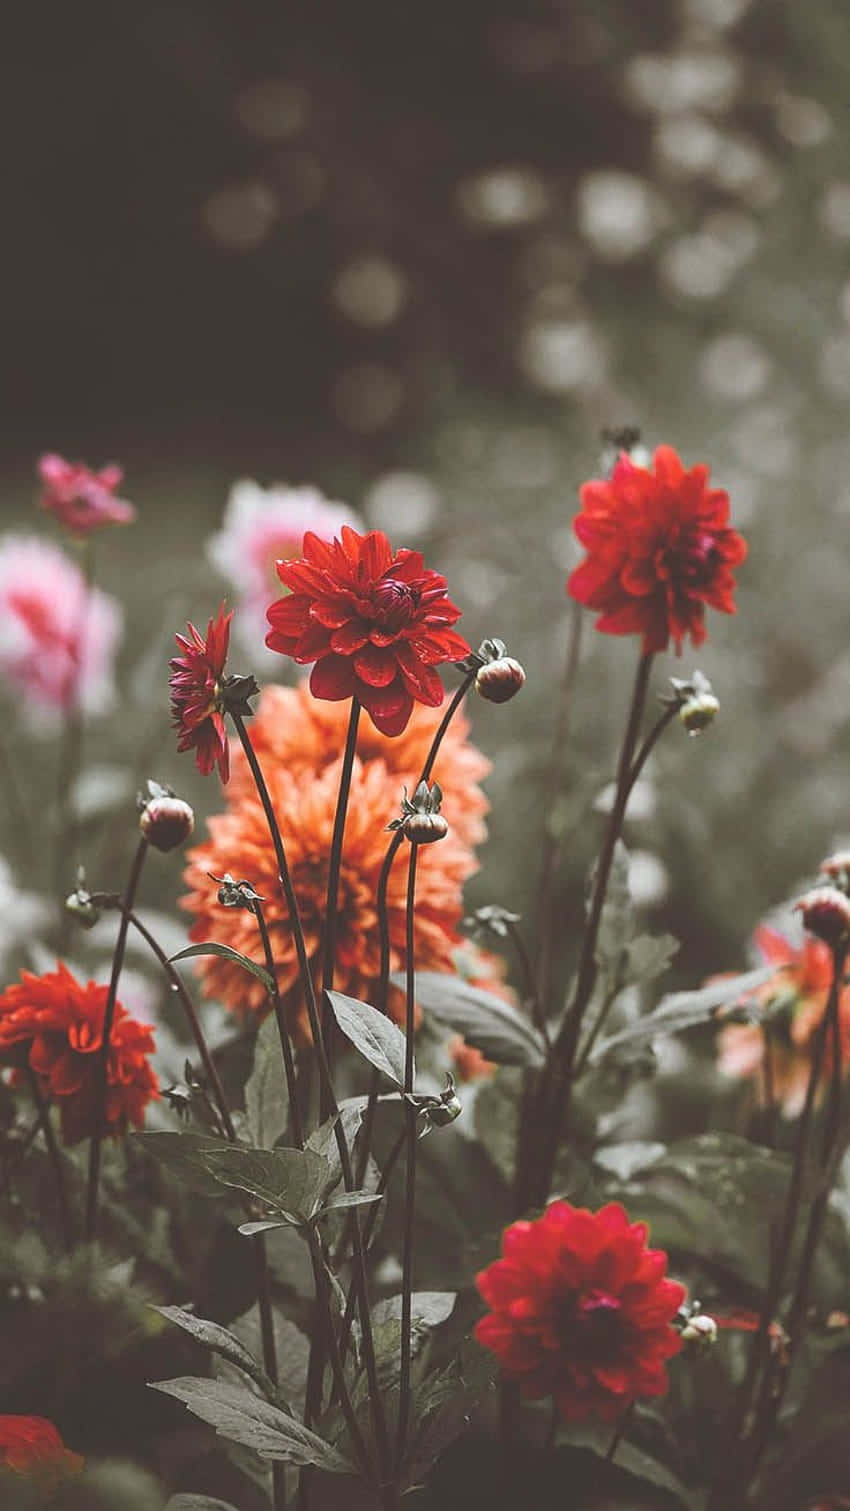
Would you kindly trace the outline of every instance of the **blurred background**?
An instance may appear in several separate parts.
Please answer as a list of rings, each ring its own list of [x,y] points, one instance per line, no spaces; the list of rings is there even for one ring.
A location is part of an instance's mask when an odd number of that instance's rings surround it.
[[[126,604],[122,713],[91,724],[86,753],[104,768],[88,794],[95,810],[130,767],[171,782],[209,812],[218,796],[173,749],[164,672],[173,630],[189,617],[204,625],[228,587],[206,553],[236,479],[315,485],[446,572],[470,643],[498,634],[527,667],[528,687],[511,709],[473,708],[476,739],[493,759],[491,836],[469,898],[531,912],[568,612],[563,580],[579,555],[570,530],[579,483],[600,470],[600,428],[628,424],[710,466],[751,546],[735,621],[714,616],[700,657],[659,658],[655,686],[698,665],[711,677],[723,709],[715,730],[698,742],[670,730],[629,819],[634,888],[650,919],[682,937],[681,979],[742,965],[751,928],[850,828],[846,759],[850,690],[846,540],[850,510],[850,158],[850,37],[841,0],[465,0],[410,7],[393,0],[315,0],[309,5],[180,0],[21,9],[3,83],[11,151],[4,183],[4,452],[0,488],[3,529],[51,531],[34,507],[39,453],[122,463],[139,523],[99,540],[98,582]],[[593,803],[610,778],[637,647],[593,632],[589,617],[556,822],[566,841],[557,896],[567,938],[599,831]],[[33,864],[32,842],[13,824],[3,842],[13,866]],[[53,770],[50,744],[27,741],[27,776]]]

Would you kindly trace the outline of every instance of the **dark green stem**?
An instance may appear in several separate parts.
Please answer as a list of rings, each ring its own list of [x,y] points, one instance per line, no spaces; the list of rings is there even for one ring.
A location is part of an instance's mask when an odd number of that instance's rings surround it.
[[[264,1234],[254,1234],[251,1240],[254,1257],[256,1286],[264,1365],[265,1371],[273,1385],[277,1386],[279,1381],[278,1364],[266,1247]],[[272,1461],[273,1511],[285,1511],[287,1496],[285,1466],[282,1462]]]
[[[577,601],[572,601],[563,676],[560,687],[544,811],[547,817],[542,838],[540,873],[538,882],[535,914],[539,922],[537,986],[537,998],[545,1006],[550,1000],[554,925],[553,899],[552,895],[562,844],[561,836],[553,830],[549,821],[561,787],[564,751],[568,738],[573,695],[578,670],[583,622],[582,607]]]
[[[281,1046],[289,1103],[292,1137],[297,1147],[303,1150],[305,1141],[298,1096],[294,1056],[284,1008],[280,998],[275,962],[261,900],[256,898],[253,906],[262,942],[266,967],[272,982],[271,999]]]
[[[146,840],[142,835],[135,853],[122,902],[120,919],[104,1013],[101,1042],[95,1068],[94,1123],[90,1146],[86,1216],[86,1239],[91,1244],[96,1238],[102,1145],[107,1128],[108,1072],[110,1048],[120,974],[123,966],[129,923],[129,915],[134,908],[135,898],[148,847]]]
[[[74,806],[74,788],[82,765],[84,722],[81,701],[84,647],[94,578],[94,557],[91,539],[87,536],[81,543],[81,570],[83,586],[74,632],[80,658],[73,670],[62,734],[57,777],[55,850],[54,855],[54,891],[60,910],[57,948],[61,954],[67,947],[71,920],[64,907],[64,899],[71,887],[73,870],[70,857],[77,838],[77,817]]]
[[[31,1094],[38,1118],[37,1126],[43,1131],[48,1155],[55,1182],[60,1221],[65,1249],[70,1253],[74,1246],[74,1228],[61,1154],[50,1119],[48,1104],[42,1093],[38,1077],[28,1063],[26,1069]]]
[[[613,1462],[620,1443],[631,1421],[635,1407],[635,1403],[633,1399],[624,1409],[615,1426],[605,1457],[606,1462]]]
[[[328,869],[328,878],[324,925],[322,959],[322,993],[333,990],[334,982],[338,897],[345,827],[359,724],[360,704],[357,698],[352,697],[351,707],[345,748],[342,763]],[[323,1034],[329,1066],[333,1065],[333,1015],[327,999],[323,997]],[[331,1110],[326,1104],[321,1110],[322,1118],[327,1117]]]
[[[396,1472],[401,1473],[404,1457],[410,1409],[410,1379],[412,1355],[412,1338],[411,1333],[417,1139],[417,1108],[409,1101],[405,1101],[406,1167],[402,1265],[399,1407],[396,1441]],[[406,907],[406,1006],[405,1021],[406,1043],[404,1089],[407,1097],[413,1096],[414,1084],[415,989],[415,893],[418,847],[414,842],[410,846]]]

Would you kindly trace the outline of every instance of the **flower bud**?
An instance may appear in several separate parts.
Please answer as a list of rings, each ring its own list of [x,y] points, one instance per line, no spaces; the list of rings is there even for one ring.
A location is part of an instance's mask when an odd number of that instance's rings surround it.
[[[846,894],[850,894],[850,851],[839,851],[822,862],[819,871],[821,876],[828,879],[829,884]]]
[[[101,916],[101,908],[93,901],[91,894],[80,884],[77,889],[66,898],[64,906],[66,912],[72,916],[84,929],[91,929],[97,924]]]
[[[141,810],[139,824],[141,832],[150,845],[163,852],[167,852],[179,846],[192,834],[194,827],[194,814],[190,805],[172,794],[151,797]]]
[[[429,790],[427,782],[422,781],[417,788],[412,801],[408,799],[406,788],[402,801],[402,817],[391,821],[387,828],[401,831],[410,843],[419,844],[432,843],[445,837],[448,831],[448,824],[440,812],[443,792],[436,781]]]
[[[241,908],[253,913],[255,909],[255,904],[266,900],[256,892],[251,883],[247,880],[236,881],[228,871],[220,877],[208,872],[209,878],[218,884],[217,900],[220,905],[229,908]]]
[[[716,1343],[718,1334],[718,1327],[715,1319],[708,1315],[696,1311],[686,1322],[680,1333],[683,1344],[690,1347],[692,1351],[701,1352],[711,1347]]]
[[[720,707],[718,699],[711,693],[701,693],[686,700],[679,709],[679,718],[689,735],[694,736],[700,733],[712,723]]]
[[[847,941],[850,931],[850,899],[834,886],[823,886],[811,890],[794,904],[794,911],[800,911],[805,928],[833,948]]]
[[[518,661],[508,656],[503,656],[487,663],[479,669],[475,682],[476,690],[485,700],[500,704],[509,701],[524,685],[526,678],[525,671]]]

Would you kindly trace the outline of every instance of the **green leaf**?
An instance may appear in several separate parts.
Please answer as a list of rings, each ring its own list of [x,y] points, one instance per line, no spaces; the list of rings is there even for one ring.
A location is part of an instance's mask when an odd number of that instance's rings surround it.
[[[438,1018],[464,1036],[468,1043],[499,1064],[538,1068],[545,1060],[545,1045],[541,1035],[527,1017],[497,995],[473,986],[457,975],[437,972],[423,972],[416,975],[416,998],[428,1015]],[[396,972],[390,979],[395,986],[404,986],[404,976]]]
[[[339,1028],[365,1059],[400,1088],[404,1087],[405,1073],[406,1037],[396,1025],[370,1005],[337,992],[329,991],[327,995]]]
[[[618,839],[615,848],[596,941],[595,956],[596,962],[608,978],[616,978],[623,975],[624,955],[633,934],[633,905],[628,881],[629,869],[628,851],[622,841]],[[592,874],[588,896],[592,894],[593,878]]]
[[[182,1401],[192,1413],[215,1428],[217,1434],[250,1448],[264,1458],[302,1465],[312,1464],[329,1473],[350,1474],[355,1472],[354,1466],[337,1450],[288,1414],[264,1401],[248,1390],[215,1379],[192,1377],[150,1383],[150,1387]]]
[[[273,994],[274,984],[268,971],[252,959],[224,944],[213,941],[188,946],[171,957],[168,963],[173,964],[186,958],[214,955],[219,956],[241,966],[260,980],[269,995]]]
[[[327,1161],[314,1151],[288,1148],[265,1150],[218,1144],[217,1149],[207,1152],[205,1158],[211,1174],[223,1185],[238,1189],[260,1201],[276,1215],[302,1224],[310,1221],[321,1205],[328,1187],[331,1172]]]
[[[276,1388],[260,1364],[243,1344],[226,1328],[215,1322],[200,1318],[176,1306],[157,1306],[153,1308],[169,1321],[184,1329],[201,1343],[239,1368],[253,1380],[268,1399],[273,1400],[277,1393]]]
[[[326,1202],[322,1209],[322,1213],[348,1208],[373,1204],[383,1199],[383,1193],[369,1192],[365,1190],[360,1190],[345,1193]]]
[[[630,940],[626,947],[626,959],[623,970],[626,985],[645,985],[666,972],[680,947],[679,941],[671,935],[663,934],[658,936],[641,935]]]
[[[276,1404],[294,1415],[300,1415],[303,1407],[310,1349],[310,1339],[276,1307],[273,1312],[274,1336],[278,1367],[278,1395]],[[262,1330],[258,1306],[254,1306],[230,1324],[230,1330],[253,1356],[262,1356],[263,1345]],[[217,1356],[215,1360],[216,1377],[241,1386],[242,1380],[228,1362]],[[306,1247],[299,1239],[299,1251],[306,1254]]]
[[[287,1130],[289,1099],[278,1027],[275,1015],[271,1014],[261,1024],[255,1041],[253,1065],[244,1090],[247,1123],[252,1144],[269,1150]]]
[[[233,1505],[218,1499],[198,1494],[181,1494],[174,1495],[165,1505],[165,1511],[238,1511]]]
[[[306,1141],[306,1147],[321,1155],[327,1162],[330,1169],[329,1190],[342,1180],[342,1168],[339,1152],[337,1125],[341,1126],[349,1152],[353,1150],[355,1139],[360,1128],[368,1101],[366,1096],[348,1098],[340,1104],[338,1116],[330,1118],[312,1133]]]
[[[411,1300],[411,1316],[415,1324],[425,1328],[435,1327],[446,1321],[453,1311],[457,1296],[456,1291],[421,1291],[413,1293]],[[402,1300],[401,1294],[377,1302],[372,1310],[373,1321],[378,1326],[389,1320],[400,1321]]]
[[[181,1182],[200,1194],[221,1199],[226,1195],[221,1184],[212,1174],[206,1160],[207,1155],[231,1148],[222,1139],[198,1133],[165,1131],[132,1134],[133,1141],[139,1144],[163,1163]]]
[[[776,966],[765,966],[743,974],[718,980],[696,991],[675,993],[666,996],[654,1010],[597,1044],[590,1055],[590,1064],[597,1065],[614,1051],[627,1046],[631,1048],[647,1043],[657,1036],[675,1034],[711,1020],[721,1010],[734,1004],[743,996],[761,986],[776,973]]]

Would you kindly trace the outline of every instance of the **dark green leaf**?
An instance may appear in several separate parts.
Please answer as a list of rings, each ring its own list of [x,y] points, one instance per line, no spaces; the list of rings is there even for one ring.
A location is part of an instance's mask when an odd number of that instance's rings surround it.
[[[165,1507],[165,1511],[238,1511],[233,1505],[204,1495],[182,1493],[172,1497]]]
[[[314,1151],[286,1148],[271,1150],[249,1149],[219,1143],[218,1148],[206,1153],[207,1168],[221,1184],[241,1190],[260,1201],[276,1215],[293,1218],[298,1222],[309,1221],[320,1206],[328,1186],[330,1173],[327,1161]]]
[[[190,1132],[167,1132],[134,1133],[133,1140],[162,1162],[184,1184],[203,1195],[221,1198],[227,1194],[218,1180],[214,1178],[206,1161],[207,1154],[215,1154],[230,1147],[222,1139],[202,1134]]]
[[[598,964],[608,979],[616,979],[624,975],[624,955],[633,933],[633,906],[628,882],[629,868],[629,857],[625,845],[619,839],[616,844],[596,941],[595,957]],[[591,891],[594,882],[591,877]]]
[[[329,1212],[347,1208],[356,1207],[373,1204],[383,1199],[383,1194],[374,1193],[363,1190],[359,1190],[342,1194],[327,1201],[322,1209],[323,1212]]]
[[[218,1434],[252,1449],[264,1458],[302,1465],[313,1464],[329,1473],[345,1474],[354,1473],[354,1466],[336,1449],[306,1428],[293,1417],[264,1401],[250,1391],[219,1380],[193,1377],[180,1378],[151,1383],[151,1387],[183,1402],[192,1413],[215,1428]]]
[[[245,1102],[247,1122],[251,1141],[257,1147],[271,1149],[287,1128],[289,1100],[278,1027],[275,1015],[271,1014],[261,1024],[255,1043],[252,1069],[245,1086]]]
[[[413,1293],[411,1300],[411,1314],[415,1323],[427,1328],[435,1327],[447,1320],[454,1308],[457,1293],[453,1291],[421,1291]],[[373,1320],[377,1326],[389,1320],[400,1320],[402,1300],[401,1294],[377,1302],[372,1310]]]
[[[329,1189],[333,1189],[342,1178],[342,1168],[340,1159],[337,1126],[341,1127],[349,1152],[353,1150],[354,1143],[361,1124],[368,1101],[366,1096],[348,1098],[340,1104],[338,1117],[330,1118],[311,1134],[306,1142],[306,1147],[321,1155],[327,1162],[330,1170]]]
[[[188,946],[171,957],[169,963],[174,963],[187,958],[214,955],[219,956],[241,966],[261,981],[267,992],[271,995],[273,988],[272,978],[267,970],[252,959],[224,944],[213,941]]]
[[[461,1034],[474,1047],[499,1064],[533,1068],[542,1066],[545,1056],[545,1046],[541,1035],[527,1017],[497,995],[473,986],[457,975],[437,972],[423,972],[416,975],[416,998],[428,1015],[438,1018]],[[391,977],[393,984],[403,987],[405,978],[398,972]]]
[[[590,1056],[590,1064],[598,1064],[612,1052],[626,1046],[635,1047],[648,1042],[656,1036],[674,1034],[709,1021],[723,1008],[731,1005],[744,995],[761,986],[776,973],[776,966],[765,966],[738,976],[724,978],[696,991],[675,993],[664,997],[657,1008],[596,1045]]]
[[[276,1396],[276,1389],[263,1368],[238,1338],[218,1323],[198,1317],[176,1306],[159,1306],[153,1308],[164,1317],[189,1333],[201,1343],[239,1368],[253,1380],[267,1398],[272,1399]]]
[[[327,992],[338,1027],[366,1060],[398,1086],[403,1088],[405,1075],[406,1037],[396,1025],[370,1005],[337,992]]]

